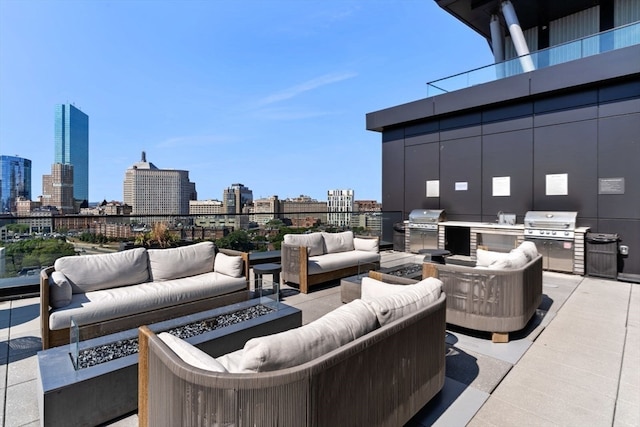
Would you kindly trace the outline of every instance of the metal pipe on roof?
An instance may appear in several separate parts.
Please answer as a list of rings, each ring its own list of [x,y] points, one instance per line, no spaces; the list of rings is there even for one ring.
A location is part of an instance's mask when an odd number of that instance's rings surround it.
[[[528,72],[536,69],[530,56],[530,52],[525,39],[512,3],[508,0],[501,3],[501,10],[506,22],[515,48],[520,60],[520,62],[524,72]]]
[[[505,57],[504,54],[504,50],[503,35],[498,16],[493,14],[490,20],[491,40],[493,53],[494,57],[494,62],[498,63],[504,61]]]
[[[505,73],[504,72],[504,64],[500,64],[505,60],[504,47],[504,38],[498,15],[492,13],[490,21],[491,41],[494,58],[494,63],[496,63],[496,74],[497,78],[503,78]]]

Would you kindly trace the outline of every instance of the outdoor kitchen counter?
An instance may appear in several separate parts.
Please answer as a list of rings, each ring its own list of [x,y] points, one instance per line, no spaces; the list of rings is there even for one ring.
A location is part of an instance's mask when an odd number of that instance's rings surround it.
[[[438,225],[444,227],[451,226],[458,227],[481,228],[492,228],[504,230],[516,230],[522,233],[524,230],[524,224],[499,224],[496,222],[484,222],[450,221],[446,221],[444,222],[439,222]]]
[[[475,261],[478,247],[491,250],[506,252],[517,246],[524,241],[524,224],[500,224],[493,222],[451,221],[438,222],[438,248],[450,250],[453,254],[468,256]]]

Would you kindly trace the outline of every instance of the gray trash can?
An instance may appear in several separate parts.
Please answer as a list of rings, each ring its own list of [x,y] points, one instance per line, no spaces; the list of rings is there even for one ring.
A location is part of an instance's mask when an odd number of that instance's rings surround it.
[[[405,225],[402,221],[397,223],[393,224],[393,251],[405,252]]]
[[[587,233],[585,238],[586,242],[586,275],[591,276],[602,277],[606,278],[617,279],[618,250],[619,238],[618,234],[592,233]]]

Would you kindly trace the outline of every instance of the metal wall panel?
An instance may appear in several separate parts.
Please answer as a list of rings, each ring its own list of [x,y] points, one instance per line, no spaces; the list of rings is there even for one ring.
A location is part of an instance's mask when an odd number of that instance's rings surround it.
[[[638,21],[640,21],[640,1],[636,0],[614,0],[614,26],[616,27],[624,25]]]
[[[409,212],[414,209],[439,209],[440,203],[440,197],[426,197],[426,180],[440,180],[439,156],[440,146],[437,141],[415,145],[405,146],[405,194],[404,207],[405,212]]]

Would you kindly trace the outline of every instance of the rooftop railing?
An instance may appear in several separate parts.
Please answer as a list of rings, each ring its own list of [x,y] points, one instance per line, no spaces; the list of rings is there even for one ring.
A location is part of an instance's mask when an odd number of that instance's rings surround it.
[[[605,52],[640,44],[640,21],[610,30],[534,52],[525,56],[530,57],[536,69],[540,69],[583,58]],[[521,57],[508,60],[426,83],[428,96],[434,96],[454,91],[524,73],[521,64]]]
[[[0,299],[39,292],[39,270],[51,265],[61,256],[89,255],[119,251],[133,246],[164,247],[206,240],[214,241],[220,247],[240,250],[254,254],[257,261],[266,252],[271,252],[266,259],[273,259],[280,247],[284,234],[323,230],[332,232],[350,230],[356,234],[378,236],[382,247],[393,245],[394,224],[403,221],[402,211],[387,212],[369,212],[347,213],[313,212],[236,214],[160,215],[109,215],[91,216],[79,215],[57,216],[0,216]]]

